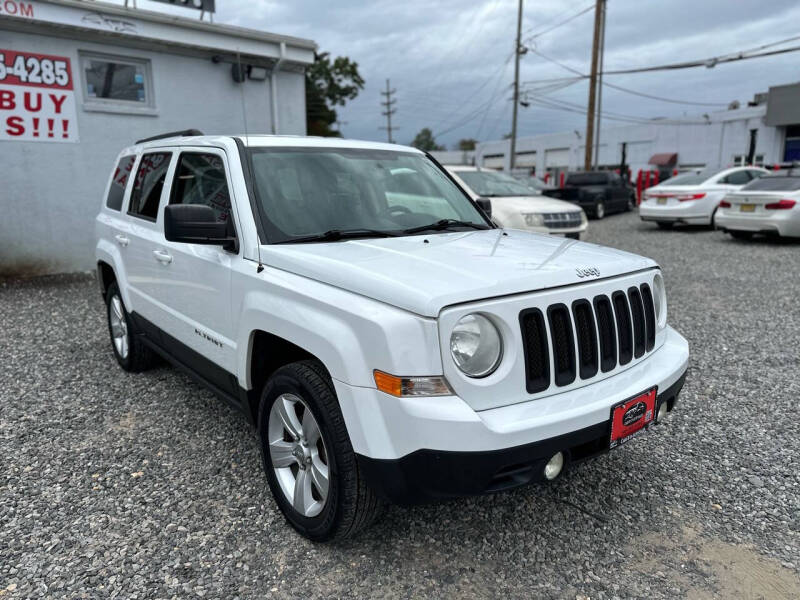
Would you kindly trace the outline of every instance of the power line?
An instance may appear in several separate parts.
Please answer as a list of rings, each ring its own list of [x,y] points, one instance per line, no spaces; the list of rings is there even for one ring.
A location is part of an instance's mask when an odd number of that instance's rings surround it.
[[[602,84],[607,87],[612,88],[630,94],[669,103],[717,107],[726,105],[726,103],[713,103],[681,100],[666,98],[641,92],[627,88],[603,80]],[[554,64],[558,65],[562,68],[580,76],[575,78],[570,78],[569,85],[589,76],[565,64],[534,49],[532,52]]]
[[[526,38],[526,41],[532,41],[570,22],[580,16],[590,11],[594,8],[594,5],[589,5],[589,6],[576,13],[564,20],[548,28],[542,30],[533,34]]]
[[[602,114],[605,119],[638,124],[667,125],[707,124],[708,121],[659,118],[633,117],[629,115],[624,115],[617,113],[603,111]],[[585,115],[588,113],[587,108],[582,106],[559,99],[558,100],[536,96],[526,97],[527,102],[549,108]]]
[[[386,82],[386,91],[380,91],[381,95],[385,96],[386,100],[381,102],[381,105],[385,107],[386,111],[382,111],[382,115],[386,117],[387,121],[387,125],[383,127],[378,128],[387,130],[387,138],[389,143],[394,143],[392,136],[393,129],[391,119],[392,115],[396,113],[396,109],[391,107],[398,101],[396,99],[392,99],[392,94],[396,93],[396,89],[390,89],[390,81],[387,77]]]

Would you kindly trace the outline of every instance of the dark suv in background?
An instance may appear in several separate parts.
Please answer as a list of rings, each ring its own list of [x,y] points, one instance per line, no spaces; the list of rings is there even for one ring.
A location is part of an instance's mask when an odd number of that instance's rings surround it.
[[[606,214],[630,210],[635,206],[635,192],[621,176],[614,172],[596,171],[594,172],[573,172],[568,174],[564,187],[542,190],[541,194],[574,203],[580,206],[588,215],[597,219],[602,219]]]

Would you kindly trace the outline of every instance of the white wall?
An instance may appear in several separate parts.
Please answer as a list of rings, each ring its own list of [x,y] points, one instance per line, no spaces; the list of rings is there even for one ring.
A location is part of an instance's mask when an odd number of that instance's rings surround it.
[[[244,134],[241,94],[244,90],[249,133],[271,133],[270,80],[233,83],[230,63],[214,64],[206,57],[142,50],[110,44],[0,30],[0,48],[70,57],[76,89],[79,143],[0,141],[0,211],[0,273],[36,274],[93,269],[93,236],[94,220],[115,158],[121,149],[138,139],[173,130],[196,128],[208,134]],[[147,59],[151,61],[155,115],[105,113],[84,110],[78,50]],[[304,77],[301,72],[281,71],[278,76],[278,109],[279,133],[305,135],[305,112]]]

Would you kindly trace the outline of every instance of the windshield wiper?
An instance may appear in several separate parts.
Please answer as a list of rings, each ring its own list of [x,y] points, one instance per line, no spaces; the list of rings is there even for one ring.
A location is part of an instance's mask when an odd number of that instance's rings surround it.
[[[482,230],[489,229],[489,227],[483,224],[478,224],[471,222],[452,219],[443,219],[434,223],[410,228],[403,230],[403,233],[410,234],[433,230],[445,230],[454,227],[468,227]]]
[[[332,229],[323,233],[288,239],[275,243],[280,244],[298,243],[315,242],[327,242],[351,239],[383,237],[395,237],[399,234],[387,231],[368,229]]]

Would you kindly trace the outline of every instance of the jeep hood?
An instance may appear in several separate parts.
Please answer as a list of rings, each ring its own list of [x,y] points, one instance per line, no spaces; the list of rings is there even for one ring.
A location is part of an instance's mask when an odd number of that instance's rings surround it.
[[[267,245],[261,246],[261,260],[270,266],[354,292],[423,316],[434,317],[446,306],[488,298],[528,292],[582,282],[575,269],[593,267],[599,269],[601,279],[657,266],[652,260],[622,251],[575,240],[514,230],[493,229],[482,231],[458,232],[321,243]]]

